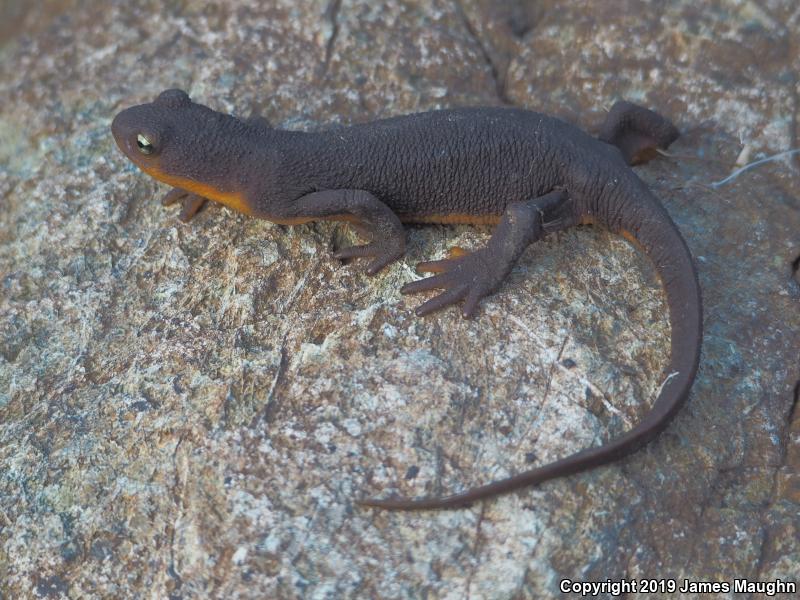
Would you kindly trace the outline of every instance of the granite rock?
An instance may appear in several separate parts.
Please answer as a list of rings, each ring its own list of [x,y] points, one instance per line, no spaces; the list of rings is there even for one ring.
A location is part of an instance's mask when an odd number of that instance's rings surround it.
[[[800,571],[800,463],[799,360],[800,160],[773,160],[717,185],[740,165],[798,146],[800,7],[791,0],[571,2],[403,1],[142,2],[73,0],[0,5],[0,405],[0,598],[559,598],[559,582],[635,578],[796,580]],[[343,224],[278,227],[212,205],[186,226],[155,201],[166,189],[138,172],[116,150],[108,128],[114,113],[170,87],[184,87],[195,100],[238,115],[261,114],[280,128],[309,129],[446,106],[508,104],[554,113],[594,132],[616,97],[655,107],[675,120],[684,134],[665,157],[637,169],[676,220],[696,257],[704,293],[706,330],[701,367],[690,401],[664,435],[637,455],[610,466],[454,512],[396,514],[359,509],[352,501],[364,495],[443,493],[479,484],[602,442],[632,426],[647,410],[658,389],[670,342],[664,298],[648,260],[625,242],[601,230],[578,228],[533,246],[475,320],[463,321],[454,309],[420,320],[411,309],[421,301],[398,294],[419,260],[442,256],[449,246],[479,247],[489,230],[464,226],[411,228],[407,256],[374,278],[331,258],[331,249],[357,239]]]

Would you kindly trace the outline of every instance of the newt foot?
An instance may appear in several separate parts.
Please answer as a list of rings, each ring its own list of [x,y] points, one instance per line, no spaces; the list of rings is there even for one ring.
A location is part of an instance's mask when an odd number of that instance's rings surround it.
[[[419,263],[416,271],[420,273],[434,273],[434,276],[410,282],[401,288],[401,293],[410,294],[428,291],[435,289],[444,289],[445,291],[423,303],[414,310],[418,316],[423,316],[463,300],[462,314],[466,319],[473,316],[481,299],[489,294],[498,286],[504,275],[497,276],[497,269],[492,267],[491,251],[484,248],[468,254],[460,248],[454,248],[449,253],[450,258]]]
[[[339,250],[334,253],[334,257],[340,260],[344,260],[352,258],[370,257],[375,258],[365,267],[365,272],[371,276],[377,273],[389,264],[402,256],[405,250],[404,244],[393,244],[390,239],[382,242],[371,242],[367,244],[346,247]]]
[[[176,203],[180,203],[182,207],[178,217],[180,221],[185,223],[192,219],[203,207],[207,199],[179,188],[174,188],[165,195],[161,202],[162,206],[170,206]]]

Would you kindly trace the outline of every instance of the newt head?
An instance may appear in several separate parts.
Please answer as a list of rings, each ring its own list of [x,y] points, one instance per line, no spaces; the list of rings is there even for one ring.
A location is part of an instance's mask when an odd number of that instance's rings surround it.
[[[119,148],[130,160],[144,171],[156,178],[161,179],[156,173],[164,172],[165,163],[174,162],[176,147],[181,145],[180,132],[191,124],[194,105],[187,94],[179,89],[163,91],[154,102],[131,107],[120,112],[114,119],[111,126],[113,136]]]
[[[234,142],[245,125],[240,121],[191,101],[187,93],[177,89],[163,91],[153,102],[127,108],[116,115],[111,124],[112,134],[118,147],[126,157],[148,175],[164,183],[222,203],[247,214],[252,212],[246,200],[241,178],[236,178],[241,162],[242,147]]]

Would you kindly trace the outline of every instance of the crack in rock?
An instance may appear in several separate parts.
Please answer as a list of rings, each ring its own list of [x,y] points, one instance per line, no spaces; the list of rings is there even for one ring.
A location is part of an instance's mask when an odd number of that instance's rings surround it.
[[[470,20],[460,0],[456,0],[455,5],[456,11],[459,15],[469,35],[477,45],[480,51],[486,65],[489,69],[494,83],[497,97],[504,104],[512,104],[507,95],[505,83],[508,68],[504,69],[502,77],[496,60],[492,55],[489,47],[481,38],[476,29]],[[507,68],[512,63],[509,59]]]
[[[777,501],[780,473],[786,466],[789,459],[789,450],[794,422],[797,415],[797,408],[800,401],[800,380],[798,380],[793,389],[793,397],[787,413],[785,425],[781,434],[781,453],[780,460],[774,471],[772,485],[768,502],[763,512],[761,520],[761,525],[763,532],[763,539],[760,546],[758,558],[755,564],[753,580],[761,580],[764,576],[763,572],[772,538],[770,527],[770,512]]]
[[[321,77],[325,77],[328,72],[339,30],[339,23],[338,19],[342,0],[332,0],[325,11],[323,18],[330,21],[331,32],[326,44],[324,60],[321,66]]]

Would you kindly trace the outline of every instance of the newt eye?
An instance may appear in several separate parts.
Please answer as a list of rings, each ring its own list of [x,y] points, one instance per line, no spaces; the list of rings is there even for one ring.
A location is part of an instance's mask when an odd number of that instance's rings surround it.
[[[139,149],[142,154],[149,155],[154,152],[154,147],[150,141],[146,136],[142,134],[137,134],[137,145]]]

